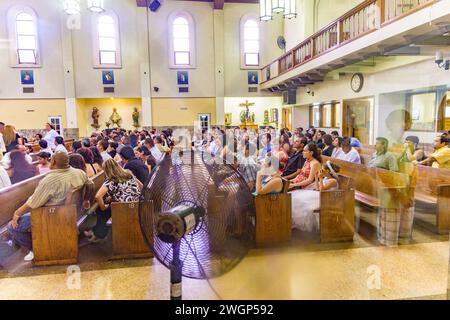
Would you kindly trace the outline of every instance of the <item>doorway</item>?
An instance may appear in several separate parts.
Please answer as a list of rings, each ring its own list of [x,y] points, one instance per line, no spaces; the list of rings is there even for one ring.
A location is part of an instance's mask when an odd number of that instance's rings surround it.
[[[198,114],[198,118],[199,124],[198,123],[199,129],[204,130],[209,130],[210,128],[210,121],[211,115],[209,114]]]
[[[290,107],[288,108],[283,108],[282,111],[282,128],[288,128],[290,132],[291,130],[292,132],[292,108]]]
[[[342,134],[343,136],[354,137],[358,139],[361,143],[366,145],[370,143],[370,136],[372,121],[373,121],[371,116],[372,112],[372,108],[374,103],[374,97],[368,97],[370,98],[365,98],[349,100],[344,100],[343,105],[343,109],[342,118],[343,116]]]

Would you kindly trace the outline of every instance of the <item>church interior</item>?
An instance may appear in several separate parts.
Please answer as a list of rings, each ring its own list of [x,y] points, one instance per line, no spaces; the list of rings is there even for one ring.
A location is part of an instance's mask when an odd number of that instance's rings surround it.
[[[450,0],[11,0],[0,0],[0,300],[165,300],[172,299],[209,300],[450,300]]]

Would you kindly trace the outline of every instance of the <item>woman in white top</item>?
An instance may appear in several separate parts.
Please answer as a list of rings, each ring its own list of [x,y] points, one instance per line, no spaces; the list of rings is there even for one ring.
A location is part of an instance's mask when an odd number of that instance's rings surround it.
[[[315,183],[316,185],[315,190],[311,190],[303,189],[292,192],[292,215],[293,227],[302,231],[308,232],[319,231],[319,215],[313,212],[320,209],[320,191],[339,190],[338,177],[339,167],[329,161],[327,161],[317,175]]]
[[[43,139],[47,141],[48,147],[53,150],[57,147],[56,146],[54,142],[55,138],[59,136],[58,132],[55,130],[54,126],[48,123],[46,125],[46,133]]]
[[[55,138],[55,143],[56,147],[54,151],[55,153],[59,152],[63,152],[67,154],[69,153],[65,147],[64,140],[61,136],[59,136]]]

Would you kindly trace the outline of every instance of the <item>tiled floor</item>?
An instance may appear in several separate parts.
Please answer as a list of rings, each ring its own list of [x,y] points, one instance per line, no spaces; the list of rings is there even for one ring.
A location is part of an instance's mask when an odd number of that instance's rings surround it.
[[[420,226],[415,226],[412,244],[395,247],[383,247],[377,242],[374,226],[376,214],[362,208],[359,232],[353,243],[320,244],[316,235],[294,232],[291,245],[267,250],[252,250],[235,269],[219,278],[210,281],[183,279],[183,294],[185,299],[391,299],[447,299],[449,248],[448,237],[437,235]],[[80,250],[80,274],[76,268],[58,267],[37,268],[21,262],[22,252],[16,252],[9,258],[4,270],[0,270],[0,299],[169,299],[169,271],[155,260],[108,261],[110,246],[105,244],[85,247]]]

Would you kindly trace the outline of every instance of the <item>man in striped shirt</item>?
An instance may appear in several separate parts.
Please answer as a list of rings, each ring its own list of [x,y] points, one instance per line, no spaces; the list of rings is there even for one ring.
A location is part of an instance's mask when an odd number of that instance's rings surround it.
[[[88,178],[85,172],[81,170],[73,168],[69,166],[69,158],[67,154],[62,152],[57,152],[52,158],[50,167],[52,170],[41,180],[33,194],[24,205],[15,211],[13,218],[8,226],[8,230],[12,238],[16,243],[25,247],[30,250],[29,254],[23,259],[30,262],[34,257],[32,250],[31,223],[31,219],[30,214],[31,210],[46,206],[53,206],[64,205],[67,195],[73,190],[79,187],[85,186],[86,190],[83,205],[85,208],[89,207],[89,199],[93,191],[93,183]]]

